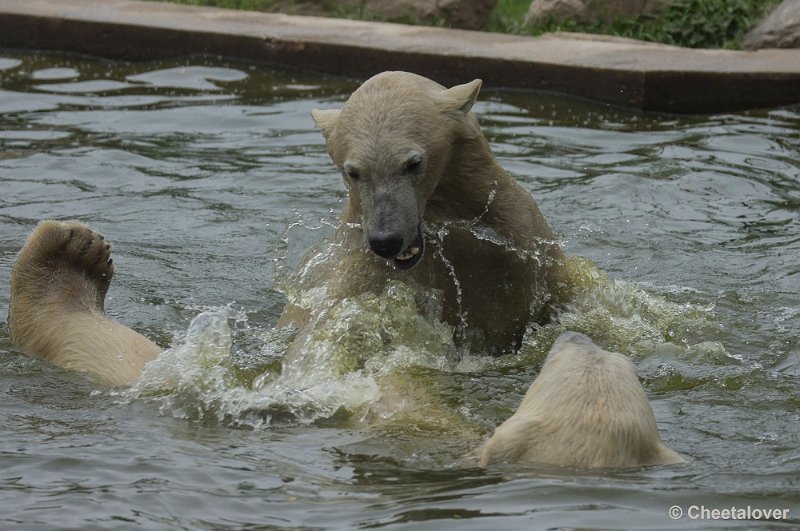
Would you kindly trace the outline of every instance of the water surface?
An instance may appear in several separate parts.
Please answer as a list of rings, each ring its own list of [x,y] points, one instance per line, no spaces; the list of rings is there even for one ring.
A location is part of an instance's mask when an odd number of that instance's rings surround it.
[[[591,258],[611,279],[561,311],[559,322],[531,331],[520,354],[487,360],[475,352],[456,362],[437,323],[418,325],[405,288],[343,308],[337,330],[356,331],[342,349],[365,352],[358,371],[306,374],[291,383],[276,376],[287,338],[273,328],[285,301],[286,273],[308,247],[328,233],[344,201],[344,188],[307,113],[314,107],[337,107],[357,85],[353,82],[199,58],[172,62],[120,64],[79,57],[4,51],[0,58],[0,279],[6,287],[15,254],[38,219],[78,219],[91,223],[114,242],[117,273],[106,304],[109,314],[172,349],[134,391],[113,391],[12,351],[5,323],[0,326],[1,373],[0,522],[32,529],[442,528],[485,529],[595,528],[682,529],[689,527],[789,528],[800,524],[800,112],[795,108],[699,117],[651,116],[531,93],[485,92],[475,110],[500,161],[535,197],[569,254]],[[566,328],[586,333],[602,346],[628,354],[637,366],[666,444],[691,460],[687,466],[594,473],[538,467],[478,469],[463,462],[462,455],[514,411],[557,334]],[[791,522],[671,520],[667,511],[673,506],[790,508]],[[378,427],[358,424],[344,413],[373,411],[389,378],[396,388],[434,403]],[[378,328],[393,335],[392,347],[373,347]],[[318,355],[336,354],[336,344],[319,339]],[[8,288],[0,290],[3,316],[8,304]]]

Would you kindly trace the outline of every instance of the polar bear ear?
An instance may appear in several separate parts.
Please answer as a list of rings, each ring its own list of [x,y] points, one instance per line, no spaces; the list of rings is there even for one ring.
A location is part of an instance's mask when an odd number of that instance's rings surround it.
[[[458,85],[440,92],[437,96],[437,104],[444,110],[458,110],[465,114],[469,112],[477,99],[482,83],[481,79],[475,79],[467,84]]]
[[[326,140],[332,132],[338,121],[341,111],[340,109],[330,109],[326,110],[312,109],[311,115],[316,124],[322,132]]]

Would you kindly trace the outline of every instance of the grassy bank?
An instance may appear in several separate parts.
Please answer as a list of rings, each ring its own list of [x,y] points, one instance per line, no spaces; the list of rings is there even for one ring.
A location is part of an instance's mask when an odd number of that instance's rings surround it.
[[[741,48],[741,38],[773,7],[782,0],[674,0],[665,8],[655,14],[618,19],[611,22],[580,23],[549,20],[531,25],[524,24],[525,15],[530,4],[529,0],[500,0],[486,28],[490,31],[519,34],[536,35],[548,32],[559,31],[605,34],[694,48]]]
[[[740,48],[742,38],[764,15],[770,9],[782,0],[675,0],[666,8],[655,14],[618,19],[611,22],[580,23],[550,20],[530,25],[525,25],[525,17],[531,0],[499,0],[484,30],[506,33],[533,35],[556,31],[568,31],[612,35],[680,46],[702,48]],[[350,7],[342,7],[342,3],[330,1],[316,2],[303,2],[299,0],[167,0],[179,3],[223,7],[227,8],[330,16],[368,20],[380,20],[380,18],[358,6],[357,2],[350,3]],[[426,23],[417,20],[402,19],[394,22],[413,23]],[[444,21],[436,20],[427,23],[439,25]]]

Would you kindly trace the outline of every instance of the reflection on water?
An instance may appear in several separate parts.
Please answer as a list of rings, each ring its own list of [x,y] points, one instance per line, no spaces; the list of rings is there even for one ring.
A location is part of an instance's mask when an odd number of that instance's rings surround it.
[[[334,224],[345,193],[308,115],[311,108],[337,106],[356,85],[352,82],[199,59],[168,63],[115,64],[81,58],[6,52],[0,59],[0,276],[6,283],[14,256],[28,231],[42,218],[78,218],[94,224],[114,242],[118,272],[107,305],[111,315],[171,348],[132,390],[115,394],[10,350],[5,324],[0,325],[0,347],[4,363],[0,494],[5,502],[4,522],[44,528],[118,528],[129,524],[155,529],[264,526],[339,528],[462,525],[472,528],[684,528],[709,522],[669,519],[670,505],[792,507],[795,524],[800,518],[800,265],[800,115],[795,108],[708,117],[650,116],[549,97],[520,93],[486,93],[475,109],[501,162],[533,193],[570,254],[589,257],[605,274],[578,260],[574,271],[586,290],[549,325],[530,330],[519,354],[492,359],[471,354],[458,361],[446,326],[419,318],[409,286],[394,285],[382,295],[351,300],[329,310],[334,317],[310,342],[301,363],[279,370],[289,336],[273,328],[292,283],[285,271]],[[565,328],[587,333],[602,346],[632,356],[652,401],[664,442],[693,461],[684,467],[587,474],[546,468],[474,470],[460,459],[515,409],[554,338]]]

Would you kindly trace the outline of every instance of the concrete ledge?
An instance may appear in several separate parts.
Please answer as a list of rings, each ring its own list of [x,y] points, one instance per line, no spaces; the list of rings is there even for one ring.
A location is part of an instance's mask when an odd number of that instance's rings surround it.
[[[709,113],[800,103],[800,50],[765,50],[755,51],[693,50],[620,39],[558,34],[533,38],[481,32],[227,10],[131,0],[0,0],[0,43],[2,47],[69,51],[122,60],[146,60],[207,53],[247,61],[285,65],[319,72],[364,78],[384,70],[410,70],[448,84],[482,78],[487,86],[551,91],[642,110],[676,113]]]

